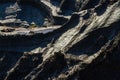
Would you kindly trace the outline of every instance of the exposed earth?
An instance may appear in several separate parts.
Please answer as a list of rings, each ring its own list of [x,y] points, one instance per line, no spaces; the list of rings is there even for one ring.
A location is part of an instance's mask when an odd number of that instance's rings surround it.
[[[0,80],[120,80],[120,22],[120,0],[0,0]]]

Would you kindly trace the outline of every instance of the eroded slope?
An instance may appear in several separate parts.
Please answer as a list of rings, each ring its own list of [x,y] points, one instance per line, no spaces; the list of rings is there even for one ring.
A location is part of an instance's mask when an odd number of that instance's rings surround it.
[[[119,34],[120,28],[120,0],[94,0],[96,1],[90,0],[40,0],[40,3],[46,8],[45,10],[50,12],[49,16],[51,20],[55,20],[55,24],[59,24],[60,27],[56,29],[46,33],[38,33],[40,32],[27,36],[29,35],[8,35],[5,33],[6,35],[1,35],[0,38],[0,48],[1,52],[0,59],[0,64],[4,64],[0,66],[0,71],[1,80],[56,80],[115,80],[113,79],[118,80],[120,79],[120,74],[119,70],[120,66],[119,61],[120,61],[119,56],[120,58],[119,52],[120,54],[120,32]],[[6,59],[10,58],[14,60],[10,61]],[[44,32],[48,28],[45,28]],[[13,59],[14,56],[18,56],[16,57]]]

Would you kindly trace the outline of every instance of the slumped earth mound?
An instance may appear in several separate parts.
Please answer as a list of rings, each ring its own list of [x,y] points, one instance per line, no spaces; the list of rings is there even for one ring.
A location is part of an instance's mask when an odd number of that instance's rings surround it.
[[[0,0],[0,80],[120,80],[120,51],[120,0],[16,0]]]

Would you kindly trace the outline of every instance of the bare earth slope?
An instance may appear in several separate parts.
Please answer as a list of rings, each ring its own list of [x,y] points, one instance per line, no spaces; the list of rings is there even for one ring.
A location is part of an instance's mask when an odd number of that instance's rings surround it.
[[[31,7],[35,2],[37,8],[40,7],[45,15],[50,21],[46,27],[34,28],[14,28],[15,30],[6,32],[2,32],[3,26],[0,27],[0,80],[120,80],[120,43],[120,0],[20,0],[20,3],[30,3]],[[0,0],[1,4],[13,1],[11,0]],[[12,27],[5,27],[10,29],[14,27]],[[45,26],[47,25],[42,25]]]

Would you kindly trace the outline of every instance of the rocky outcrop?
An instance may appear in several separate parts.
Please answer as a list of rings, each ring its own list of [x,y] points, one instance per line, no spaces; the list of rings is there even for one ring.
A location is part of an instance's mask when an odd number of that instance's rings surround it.
[[[119,61],[120,61],[119,57],[120,49],[120,26],[119,28],[120,22],[120,0],[94,0],[96,1],[90,0],[32,0],[35,1],[39,1],[41,6],[41,7],[46,6],[46,11],[50,11],[49,17],[51,21],[54,20],[54,24],[50,25],[54,26],[59,23],[59,28],[57,28],[53,29],[55,27],[52,27],[52,31],[48,31],[44,33],[50,26],[46,28],[42,28],[43,32],[39,33],[32,34],[35,32],[31,31],[31,35],[22,35],[18,34],[16,35],[12,35],[8,32],[4,32],[4,36],[1,32],[0,39],[0,49],[1,53],[0,58],[0,71],[1,71],[0,75],[1,80],[57,80],[115,80],[113,79],[118,80],[120,79],[120,72],[119,70],[120,66]],[[12,60],[8,60],[9,57]]]

